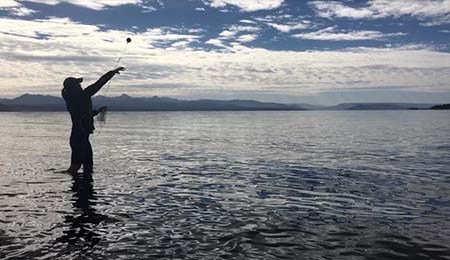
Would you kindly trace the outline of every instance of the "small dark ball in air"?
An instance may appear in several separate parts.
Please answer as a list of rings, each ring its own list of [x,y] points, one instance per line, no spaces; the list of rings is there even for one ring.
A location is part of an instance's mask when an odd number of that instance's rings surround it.
[[[128,44],[129,43],[131,42],[131,38],[127,38],[126,40]]]

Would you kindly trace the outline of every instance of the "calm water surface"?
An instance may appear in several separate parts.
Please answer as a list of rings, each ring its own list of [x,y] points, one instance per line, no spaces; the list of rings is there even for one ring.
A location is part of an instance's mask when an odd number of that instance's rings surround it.
[[[98,125],[92,141],[94,147],[95,171],[92,177],[82,175],[74,176],[54,173],[68,166],[70,155],[68,140],[70,125],[68,113],[0,113],[0,259],[450,259],[450,114],[446,111],[382,111],[324,112],[215,112],[155,113],[111,113],[106,125]]]

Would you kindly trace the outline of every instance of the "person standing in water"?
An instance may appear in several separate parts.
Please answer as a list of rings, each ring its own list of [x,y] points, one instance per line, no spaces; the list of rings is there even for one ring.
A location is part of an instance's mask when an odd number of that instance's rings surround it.
[[[80,84],[84,79],[71,77],[65,79],[63,84],[62,95],[66,103],[67,109],[71,116],[72,126],[70,138],[71,156],[71,164],[67,172],[75,175],[82,165],[84,173],[93,173],[93,154],[91,145],[89,139],[90,134],[92,134],[94,130],[94,122],[93,118],[100,112],[106,111],[106,107],[102,107],[97,110],[92,110],[92,104],[91,97],[97,93],[115,74],[118,74],[126,68],[123,67],[119,67],[105,74],[93,84],[83,89]]]

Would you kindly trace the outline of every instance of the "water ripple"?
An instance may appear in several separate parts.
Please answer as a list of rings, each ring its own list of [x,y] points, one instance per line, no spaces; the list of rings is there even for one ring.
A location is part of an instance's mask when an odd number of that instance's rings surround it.
[[[448,241],[450,237],[450,162],[448,113],[391,111],[371,113],[357,112],[340,113],[328,112],[156,113],[112,114],[111,123],[101,127],[92,140],[96,153],[96,172],[93,176],[81,175],[71,176],[54,172],[66,167],[69,156],[67,141],[69,124],[66,113],[0,114],[0,133],[12,133],[11,128],[17,128],[12,136],[0,135],[0,166],[4,172],[0,176],[0,259],[450,259]],[[34,127],[32,131],[20,128],[23,124]],[[50,125],[55,135],[47,139]]]

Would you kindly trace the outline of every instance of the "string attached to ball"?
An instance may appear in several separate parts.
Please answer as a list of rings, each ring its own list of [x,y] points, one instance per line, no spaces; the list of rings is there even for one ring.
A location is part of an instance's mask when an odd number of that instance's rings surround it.
[[[98,111],[99,112],[96,118],[97,121],[104,123],[106,122],[106,116],[108,111],[107,107],[103,107],[103,109]],[[126,54],[128,48],[128,44],[132,41],[131,38],[128,37],[126,40],[126,44],[124,49],[122,52],[122,53],[116,62],[114,68],[118,67],[119,64],[122,59]],[[105,97],[107,96],[108,90],[109,90],[111,81],[109,81],[105,89],[105,91],[103,95]]]

